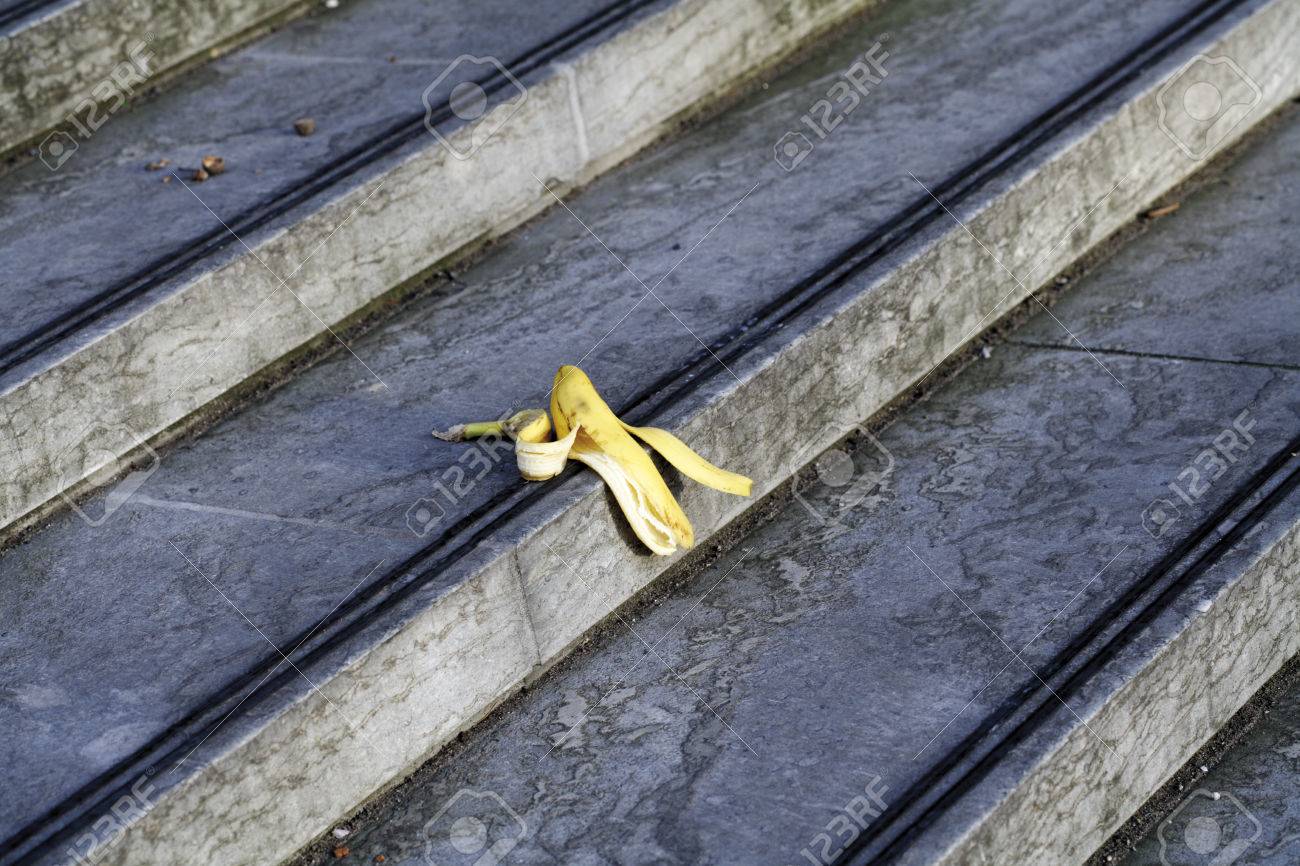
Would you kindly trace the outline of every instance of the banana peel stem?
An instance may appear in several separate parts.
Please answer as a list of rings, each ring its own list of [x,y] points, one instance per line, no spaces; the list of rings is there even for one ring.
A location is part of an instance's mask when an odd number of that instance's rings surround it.
[[[491,434],[501,435],[503,431],[502,421],[486,421],[454,425],[446,431],[432,430],[432,436],[443,441],[456,442],[477,438]]]

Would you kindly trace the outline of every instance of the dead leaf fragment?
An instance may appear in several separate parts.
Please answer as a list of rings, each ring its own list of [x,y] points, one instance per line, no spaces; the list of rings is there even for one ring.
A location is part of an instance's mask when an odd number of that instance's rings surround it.
[[[202,168],[210,175],[218,175],[223,173],[226,168],[224,160],[222,157],[214,155],[205,155],[201,160]]]
[[[171,160],[164,158],[160,159],[146,164],[145,168],[149,171],[156,171],[170,165]]]
[[[192,175],[192,180],[196,182],[205,182],[209,177],[209,173],[202,168],[198,168]]]
[[[1157,219],[1176,212],[1181,206],[1180,202],[1176,202],[1149,210],[1143,215],[1148,219]]]
[[[333,849],[334,856],[338,859],[346,858],[350,853],[350,849],[346,846],[338,846]]]
[[[294,128],[298,135],[304,137],[312,135],[316,129],[316,123],[313,118],[305,117],[297,120],[293,123]]]

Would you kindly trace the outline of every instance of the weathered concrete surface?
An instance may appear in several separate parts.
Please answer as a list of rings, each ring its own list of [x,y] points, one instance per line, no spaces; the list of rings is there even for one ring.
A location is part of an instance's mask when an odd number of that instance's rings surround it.
[[[930,145],[920,177],[942,176],[977,152],[972,123],[991,141],[1013,130],[1070,83],[1045,96],[1034,69],[1100,68],[1114,58],[1066,39],[1035,42],[1046,55],[1022,55],[1024,76],[982,64],[1024,25],[1081,26],[1083,11],[1007,3],[994,12],[919,8],[885,13],[896,56],[912,58],[912,77],[894,67],[884,84],[906,88],[895,98],[884,85],[792,174],[771,166],[771,147],[804,108],[781,114],[773,105],[811,105],[878,31],[879,21],[706,129],[603,181],[570,205],[635,271],[657,279],[704,237],[704,244],[655,290],[673,310],[649,306],[649,295],[564,211],[554,213],[506,241],[480,265],[353,347],[387,388],[347,355],[334,358],[195,441],[172,449],[138,492],[93,529],[66,514],[0,560],[13,610],[69,640],[64,657],[94,669],[90,696],[34,718],[14,708],[28,742],[96,743],[90,754],[48,755],[8,815],[15,826],[109,765],[128,787],[131,769],[163,766],[156,805],[101,862],[168,862],[198,849],[214,863],[287,850],[443,744],[449,732],[470,723],[530,673],[553,663],[596,622],[669,565],[626,544],[597,484],[577,473],[480,541],[449,529],[501,494],[496,510],[524,498],[509,466],[497,466],[446,508],[448,516],[419,539],[406,528],[406,514],[466,451],[430,442],[427,428],[540,401],[554,367],[597,347],[584,362],[615,405],[625,405],[658,374],[700,352],[696,339],[719,339],[860,232],[918,198],[905,157]],[[728,365],[741,384],[704,369],[704,387],[664,411],[647,402],[640,408],[723,464],[754,473],[765,492],[921,376],[1018,295],[1001,269],[964,230],[944,223],[802,312]],[[1009,263],[1039,261],[1045,275],[1107,234],[1192,167],[1152,123],[1154,89],[1182,58],[1173,57],[958,212],[980,239]],[[1187,50],[1253,48],[1260,59],[1287,45],[1286,7],[1265,5],[1257,17],[1228,19]],[[955,82],[969,88],[951,99],[972,104],[1005,74],[1026,88],[955,127],[909,98]],[[745,506],[691,486],[681,497],[703,539]],[[24,684],[53,678],[14,638],[12,681]],[[840,182],[872,157],[895,160],[857,192]],[[1097,24],[1137,33],[1133,9],[1096,6]],[[329,789],[304,791],[304,771],[324,755],[333,756]],[[597,591],[544,555],[554,546],[585,575],[600,575]],[[286,649],[327,700],[272,653],[259,632]],[[451,702],[436,669],[480,688]],[[484,588],[505,573],[521,586],[514,603]],[[725,216],[766,169],[754,210]],[[1114,153],[1142,153],[1142,171],[1125,180]],[[144,579],[153,596],[114,602],[114,595]],[[248,680],[231,684],[232,671],[270,657]],[[956,27],[971,37],[959,47],[934,35]],[[504,636],[525,658],[486,651]],[[166,702],[134,701],[165,681]],[[966,74],[942,51],[959,50],[972,65]],[[1291,84],[1265,77],[1271,99]],[[630,215],[626,203],[636,195],[651,203]],[[477,614],[478,592],[499,601]],[[296,646],[338,604],[341,612]],[[1289,68],[1282,59],[1264,67],[1283,77]],[[107,496],[82,506],[103,515]],[[568,310],[569,316],[537,317],[534,310]],[[417,657],[432,667],[412,668],[396,660]],[[196,720],[187,713],[219,691]],[[131,614],[166,610],[162,622]],[[205,730],[240,708],[205,741]]]
[[[1228,346],[1250,338],[1258,326],[1249,291],[1213,293],[1196,287],[1205,304],[1173,308],[1141,329],[1130,321],[1108,320],[1134,344],[1121,353],[1004,346],[873,438],[859,436],[821,458],[774,521],[737,540],[721,557],[633,618],[618,617],[583,651],[346,825],[353,858],[406,865],[447,854],[455,818],[481,819],[516,863],[821,863],[817,835],[829,827],[843,842],[849,803],[866,792],[881,794],[887,809],[899,809],[903,792],[938,768],[966,760],[963,741],[1020,689],[1039,691],[1035,674],[1199,526],[1294,436],[1300,416],[1300,340],[1272,364],[1206,357],[1194,362],[1137,356],[1215,313],[1216,337]],[[896,857],[904,863],[1078,863],[1300,645],[1295,569],[1300,568],[1300,493],[1293,492],[1210,569],[1196,578],[1077,693],[1070,693],[1045,723]],[[1289,210],[1286,182],[1260,187],[1241,182],[1267,163],[1292,167],[1273,176],[1288,182],[1299,172],[1288,146],[1300,123],[1293,109],[1278,132],[1252,150],[1223,183],[1186,203],[1191,211]],[[1160,532],[1144,509],[1244,409],[1253,438],[1198,502]],[[1233,776],[1244,800],[1280,817],[1292,813],[1285,793],[1295,785],[1294,730],[1284,722],[1265,735],[1285,751]],[[1077,287],[1059,308],[1097,304],[1129,261],[1162,260],[1192,242],[1197,226],[1189,221],[1139,240]],[[1279,234],[1242,232],[1223,244],[1232,259],[1300,263],[1300,253]],[[330,859],[324,844],[302,854],[301,865]],[[1266,839],[1289,844],[1285,817]],[[1263,787],[1273,771],[1291,773],[1275,789]],[[1033,333],[1052,320],[1045,313],[1023,330]],[[1205,785],[1234,793],[1212,773]]]
[[[468,245],[508,229],[554,202],[538,178],[564,185],[584,183],[661,135],[677,117],[861,6],[861,0],[773,0],[764,3],[661,0],[639,6],[519,80],[527,95],[493,107],[482,128],[501,122],[501,130],[473,151],[477,126],[443,125],[438,134],[473,158],[459,159],[423,128],[423,94],[433,87],[432,103],[457,78],[438,78],[464,52],[512,59],[600,9],[602,4],[421,3],[389,1],[351,4],[339,14],[299,22],[256,46],[198,70],[190,84],[107,127],[54,175],[36,163],[0,181],[11,207],[2,230],[8,261],[0,297],[28,315],[5,323],[8,330],[48,321],[168,250],[188,251],[204,232],[214,232],[229,245],[133,301],[71,332],[0,377],[0,413],[26,436],[0,453],[0,526],[10,523],[91,474],[140,439],[148,439],[344,319]],[[226,238],[221,225],[274,193],[291,195],[357,146],[406,117],[411,140],[262,228]],[[220,150],[227,172],[191,189],[184,169],[166,186],[144,163],[163,157],[191,172],[202,156]],[[291,122],[306,113],[317,120],[318,132],[306,140],[293,133]],[[66,239],[53,255],[50,238]]]
[[[35,139],[45,158],[59,159],[41,136],[52,130],[64,130],[80,143],[83,134],[67,118],[72,114],[88,130],[121,108],[120,95],[128,99],[142,94],[148,85],[136,86],[134,77],[113,74],[120,64],[148,60],[141,71],[152,82],[212,49],[225,47],[256,29],[308,5],[302,0],[257,0],[235,3],[195,0],[157,2],[134,0],[74,0],[50,3],[0,29],[0,154]],[[0,9],[0,15],[19,5],[10,2]],[[100,103],[93,112],[86,99]]]
[[[1300,860],[1300,689],[1293,688],[1274,703],[1268,713],[1196,785],[1161,824],[1122,862],[1127,866],[1161,866],[1162,862],[1173,864],[1204,862],[1208,858],[1227,851],[1222,863],[1238,866],[1289,866]]]
[[[1217,182],[1223,193],[1181,202],[1177,212],[1159,219],[1149,230],[1158,241],[1126,248],[1099,274],[1091,291],[1067,295],[1056,312],[1087,347],[1121,351],[1141,351],[1175,356],[1285,365],[1296,363],[1296,323],[1300,321],[1300,275],[1290,253],[1298,230],[1295,210],[1278,207],[1278,200],[1300,198],[1300,126],[1290,122],[1269,137]],[[1036,323],[1016,337],[1018,341],[1078,347],[1051,319]],[[1224,308],[1250,326],[1237,329],[1220,328]],[[1156,327],[1172,317],[1187,325],[1176,328]]]

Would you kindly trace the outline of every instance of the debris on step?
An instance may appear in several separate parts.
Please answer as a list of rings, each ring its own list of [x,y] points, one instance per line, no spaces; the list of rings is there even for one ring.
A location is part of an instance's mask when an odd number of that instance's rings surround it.
[[[169,159],[163,158],[146,164],[145,169],[149,171],[159,171],[172,163]]]
[[[1177,211],[1181,207],[1181,202],[1173,202],[1173,203],[1148,210],[1143,215],[1146,220],[1154,220],[1171,214]]]
[[[218,175],[223,173],[226,169],[224,158],[214,155],[205,155],[201,161],[202,169],[210,175]]]
[[[312,135],[316,130],[316,124],[315,120],[309,117],[306,117],[295,120],[293,126],[296,132],[299,136],[306,137]]]

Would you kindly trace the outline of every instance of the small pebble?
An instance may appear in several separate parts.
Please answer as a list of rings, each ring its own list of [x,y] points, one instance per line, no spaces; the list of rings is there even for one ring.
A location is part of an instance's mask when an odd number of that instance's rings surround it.
[[[205,182],[209,177],[209,173],[202,168],[198,168],[193,174],[191,179],[196,182]]]
[[[1208,771],[1208,767],[1205,765],[1201,765],[1199,769],[1203,773],[1209,772]]]
[[[334,9],[338,8],[339,4],[339,0],[325,0],[324,6],[328,9]]]
[[[337,827],[332,830],[332,835],[337,839],[343,839],[350,835],[350,829],[343,827]]]
[[[1063,275],[1056,277],[1055,281],[1056,285],[1065,285],[1069,282],[1069,278]]]
[[[993,351],[991,346],[986,345],[981,348],[980,352],[982,359],[988,359],[992,357]]]
[[[312,135],[316,129],[316,122],[311,118],[300,118],[294,122],[293,126],[298,135],[304,137]]]

